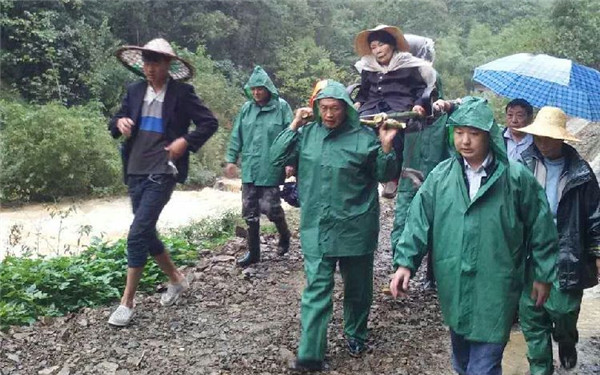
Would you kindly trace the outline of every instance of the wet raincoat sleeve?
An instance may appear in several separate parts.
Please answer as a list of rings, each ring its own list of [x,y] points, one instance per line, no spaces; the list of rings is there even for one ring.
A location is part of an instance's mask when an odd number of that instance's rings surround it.
[[[298,149],[299,139],[301,135],[300,131],[294,131],[288,128],[286,128],[277,136],[270,148],[270,155],[271,163],[276,167],[281,167],[290,165],[295,166],[297,162],[299,151]]]
[[[588,191],[583,194],[587,197],[586,201],[587,207],[587,219],[588,223],[587,228],[587,241],[586,246],[589,253],[592,258],[600,258],[600,188],[594,175],[592,173],[592,181],[585,185]]]
[[[533,266],[534,280],[543,283],[552,283],[556,278],[556,259],[559,251],[558,246],[558,233],[552,217],[545,193],[543,189],[534,178],[520,178],[521,195],[522,199],[519,203],[520,211],[526,230],[526,241]],[[529,170],[520,164],[517,165],[525,171],[525,173],[530,174]],[[535,207],[540,209],[531,209]]]
[[[382,182],[386,182],[392,180],[398,173],[398,169],[401,164],[401,162],[397,160],[397,157],[393,149],[387,153],[384,152],[380,143],[376,142],[373,147],[376,147],[377,151],[373,153],[376,157],[374,163],[374,168],[371,169],[374,171],[374,177],[377,181]]]
[[[238,114],[235,119],[228,146],[226,154],[226,162],[231,163],[236,163],[238,159],[239,154],[242,148],[241,135],[241,124],[242,116],[244,112],[246,105],[244,105]]]
[[[434,219],[433,215],[435,182],[434,178],[428,177],[416,194],[409,207],[405,227],[399,241],[397,242],[394,254],[393,264],[394,268],[403,267],[407,268],[411,270],[411,276],[414,276],[423,258],[427,253],[430,243],[432,224]]]

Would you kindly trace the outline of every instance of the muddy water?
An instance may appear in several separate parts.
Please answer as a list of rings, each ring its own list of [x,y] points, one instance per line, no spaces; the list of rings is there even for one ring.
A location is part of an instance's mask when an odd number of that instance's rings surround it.
[[[555,374],[561,375],[566,374],[589,375],[596,375],[600,373],[600,285],[585,291],[580,314],[578,321],[579,341],[577,348],[578,350],[578,364],[574,370],[568,372],[560,368],[560,363],[558,359],[558,348],[555,342],[553,343]],[[526,357],[527,347],[523,336],[520,331],[513,331],[505,351],[503,363],[503,373],[506,375],[523,375],[528,374],[528,363]]]
[[[9,252],[22,255],[24,246],[32,249],[33,254],[46,255],[72,254],[82,250],[94,237],[101,237],[110,241],[125,237],[133,217],[129,197],[119,197],[53,205],[35,205],[14,209],[3,209],[0,213],[0,260]],[[162,212],[158,225],[159,230],[178,227],[199,219],[219,217],[228,211],[241,212],[241,194],[239,190],[239,180],[234,180],[221,185],[226,191],[207,188],[197,191],[175,191],[170,201]],[[15,235],[11,236],[11,228],[18,228],[20,239],[16,240]],[[89,233],[81,233],[84,228],[89,228]]]

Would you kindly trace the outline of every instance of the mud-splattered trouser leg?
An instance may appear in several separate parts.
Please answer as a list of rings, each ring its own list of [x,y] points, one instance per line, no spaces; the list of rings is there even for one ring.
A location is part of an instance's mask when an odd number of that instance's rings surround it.
[[[264,213],[269,219],[271,221],[275,223],[285,220],[285,215],[281,205],[279,186],[257,186],[251,183],[244,183],[242,186],[242,216],[247,223],[254,222],[259,222],[261,213]]]
[[[582,298],[582,291],[562,292],[553,285],[549,298],[545,305],[540,308],[535,308],[535,302],[531,298],[531,283],[527,284],[521,296],[519,306],[519,318],[521,326],[528,348],[527,357],[529,361],[531,375],[548,375],[553,373],[553,364],[551,334],[558,343],[574,345],[578,340],[578,334],[576,326]]]
[[[327,329],[333,309],[332,295],[334,286],[334,275],[337,261],[339,261],[341,274],[344,281],[344,319],[346,336],[364,342],[367,335],[367,321],[372,301],[373,283],[373,254],[361,256],[334,258],[304,255],[304,265],[307,283],[303,293],[301,304],[301,322],[302,328],[298,354],[298,360],[307,360],[322,361],[325,356],[327,344]]]

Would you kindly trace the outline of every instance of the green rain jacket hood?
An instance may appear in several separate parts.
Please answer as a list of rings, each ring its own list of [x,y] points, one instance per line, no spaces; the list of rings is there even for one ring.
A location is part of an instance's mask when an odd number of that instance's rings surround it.
[[[446,126],[450,128],[457,126],[467,126],[476,128],[488,132],[490,136],[490,146],[496,159],[506,164],[508,163],[508,158],[501,131],[494,119],[493,113],[491,109],[488,105],[485,99],[467,96],[462,101],[458,109],[449,116]],[[452,142],[452,148],[454,147]]]
[[[300,226],[302,250],[304,254],[314,256],[357,256],[373,253],[377,246],[379,226],[379,207],[377,181],[389,181],[397,172],[398,163],[394,152],[384,153],[377,137],[372,130],[360,125],[358,115],[342,84],[330,80],[317,96],[313,107],[316,120],[295,131],[288,128],[279,135],[271,148],[271,160],[276,166],[297,165],[299,196],[301,207],[301,221]],[[332,98],[343,100],[347,105],[347,120],[335,129],[329,129],[321,123],[317,103],[322,98]]]
[[[536,281],[550,283],[556,276],[555,262],[558,251],[557,233],[544,192],[530,172],[521,164],[507,160],[506,153],[491,111],[483,100],[467,97],[448,119],[447,126],[468,125],[490,132],[491,138],[490,144],[495,153],[495,165],[474,197],[470,200],[463,170],[463,161],[458,154],[440,163],[429,175],[411,203],[403,232],[395,247],[394,265],[409,268],[414,275],[429,246],[432,250],[433,267],[438,286],[438,294],[445,323],[455,332],[474,342],[503,343],[507,341],[525,277],[525,265],[529,263]]]
[[[313,111],[316,122],[321,123],[321,117],[318,108],[319,99],[330,98],[341,100],[346,103],[346,124],[356,128],[361,126],[359,116],[357,111],[354,107],[351,99],[346,91],[345,87],[341,83],[331,80],[327,80],[327,84],[317,95],[313,103]]]
[[[258,186],[276,186],[282,183],[285,177],[284,167],[275,167],[270,163],[269,154],[270,146],[279,133],[288,127],[293,117],[292,109],[284,99],[280,98],[277,90],[268,75],[260,66],[256,66],[246,85],[244,90],[249,99],[242,107],[234,122],[226,155],[226,163],[236,163],[240,155],[242,159],[241,166],[241,175],[242,183],[252,183]],[[258,106],[252,96],[251,87],[265,86],[271,94],[269,102],[263,106]]]
[[[276,100],[280,97],[278,91],[270,78],[266,72],[261,66],[257,65],[254,69],[253,72],[244,87],[244,91],[246,96],[249,100],[253,100],[253,97],[251,89],[253,87],[264,87],[270,92],[271,96],[271,100]]]

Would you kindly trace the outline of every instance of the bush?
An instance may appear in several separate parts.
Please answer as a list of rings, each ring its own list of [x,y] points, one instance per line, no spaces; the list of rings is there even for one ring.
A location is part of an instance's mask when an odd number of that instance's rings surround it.
[[[127,268],[126,251],[126,240],[122,239],[111,244],[97,240],[80,255],[33,259],[32,258],[7,256],[0,264],[0,329],[5,329],[12,325],[32,324],[40,316],[59,316],[82,308],[104,305],[118,299],[125,284]],[[176,266],[192,265],[197,259],[197,249],[213,248],[227,241],[233,234],[236,225],[243,221],[239,215],[229,213],[218,219],[206,219],[175,230],[162,239]],[[138,290],[142,292],[153,293],[157,284],[167,279],[154,261],[149,260],[144,271]]]
[[[0,198],[1,202],[14,201],[38,201],[53,200],[66,196],[88,195],[95,191],[113,193],[121,189],[121,163],[117,150],[106,129],[106,121],[101,115],[97,105],[91,105],[67,108],[57,102],[44,105],[27,105],[12,101],[0,100],[0,128],[2,135],[0,142]]]

